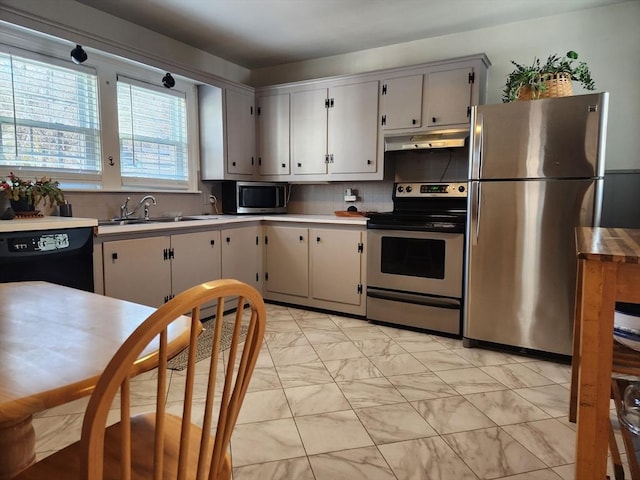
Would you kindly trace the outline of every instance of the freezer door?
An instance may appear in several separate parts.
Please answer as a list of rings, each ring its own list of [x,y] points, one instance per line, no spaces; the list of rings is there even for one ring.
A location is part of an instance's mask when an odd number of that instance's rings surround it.
[[[474,107],[472,115],[473,132],[470,169],[470,179],[555,178],[572,178],[602,176],[604,172],[604,162],[597,159],[604,159],[604,151],[608,93],[555,98]]]
[[[594,199],[594,192],[602,181],[582,180],[471,182],[471,212],[468,230],[464,334],[466,338],[566,355],[571,355],[576,269],[576,257],[574,235],[575,226],[592,226]]]

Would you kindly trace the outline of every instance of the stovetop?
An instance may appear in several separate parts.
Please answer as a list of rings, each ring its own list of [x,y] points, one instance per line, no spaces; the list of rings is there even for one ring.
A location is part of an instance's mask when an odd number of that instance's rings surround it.
[[[463,233],[466,225],[466,208],[467,187],[466,183],[416,183],[406,182],[394,184],[393,200],[394,208],[392,212],[373,213],[369,215],[368,229],[378,229],[443,232]]]

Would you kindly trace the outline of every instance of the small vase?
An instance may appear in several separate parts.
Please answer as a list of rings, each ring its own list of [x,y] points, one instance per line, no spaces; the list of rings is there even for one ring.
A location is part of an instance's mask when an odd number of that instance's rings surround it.
[[[30,212],[35,211],[35,206],[33,202],[29,203],[26,197],[21,197],[17,200],[10,200],[11,208],[16,212]]]

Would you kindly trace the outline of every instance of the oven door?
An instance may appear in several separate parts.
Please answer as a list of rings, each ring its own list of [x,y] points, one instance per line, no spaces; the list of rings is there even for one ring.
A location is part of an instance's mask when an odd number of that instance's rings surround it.
[[[367,261],[367,286],[398,291],[457,298],[462,298],[462,271],[464,240],[464,233],[450,233],[370,229],[367,233],[368,256]]]

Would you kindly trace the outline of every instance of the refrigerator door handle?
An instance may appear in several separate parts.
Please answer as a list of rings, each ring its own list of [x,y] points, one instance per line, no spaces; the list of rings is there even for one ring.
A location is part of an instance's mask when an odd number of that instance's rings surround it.
[[[472,228],[475,227],[475,232],[472,232],[472,245],[477,245],[478,241],[480,228],[481,200],[481,183],[476,181],[471,183],[471,196],[472,200],[471,205],[471,224]]]
[[[483,126],[483,119],[482,114],[478,112],[477,107],[474,107],[473,112],[472,124],[473,126],[473,144],[471,168],[472,168],[472,174],[471,178],[476,179],[481,178],[482,170],[483,142],[484,129]]]

